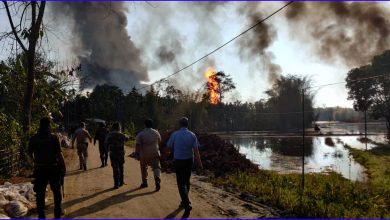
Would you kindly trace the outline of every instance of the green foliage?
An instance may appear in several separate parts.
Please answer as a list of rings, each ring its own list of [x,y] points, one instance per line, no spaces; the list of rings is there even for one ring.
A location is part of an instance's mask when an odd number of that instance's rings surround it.
[[[387,145],[380,144],[379,146],[368,151],[363,151],[351,148],[349,149],[356,161],[360,163],[367,168],[367,172],[370,178],[370,183],[377,188],[380,188],[383,192],[383,194],[387,196],[388,205],[390,205],[390,177],[389,173],[390,161],[390,147],[387,143]]]
[[[251,194],[255,195],[260,202],[274,206],[284,210],[287,217],[344,218],[362,218],[366,217],[375,218],[379,218],[390,217],[390,211],[386,208],[389,204],[389,199],[381,188],[378,188],[369,184],[358,182],[352,182],[343,178],[339,175],[335,173],[326,174],[309,174],[305,175],[305,188],[303,196],[301,201],[301,179],[299,174],[286,174],[282,175],[269,171],[260,171],[253,174],[243,173],[239,173],[223,178],[216,178],[215,182],[222,185],[233,187]]]
[[[390,76],[387,75],[390,69],[390,50],[388,50],[379,55],[376,56],[372,59],[371,64],[350,70],[347,75],[346,81],[347,81],[346,87],[347,87],[349,96],[348,98],[354,101],[354,109],[361,111],[370,111],[374,118],[386,118],[388,132],[390,132],[390,111],[387,110],[390,108]]]
[[[90,111],[93,116],[97,118],[112,118],[113,121],[119,121],[121,116],[124,112],[123,111],[123,100],[124,96],[122,92],[119,88],[115,86],[105,85],[97,85],[92,92],[89,97],[90,98],[84,101],[87,103],[89,103]],[[88,106],[88,104],[85,105]]]
[[[347,82],[346,86],[348,90],[348,99],[355,101],[353,105],[355,110],[360,111],[366,111],[369,109],[373,102],[372,98],[375,93],[374,83],[372,79],[361,81],[356,81],[363,78],[372,77],[374,73],[373,74],[372,69],[369,65],[353,69],[348,72],[346,80]]]
[[[27,72],[27,58],[26,54],[20,54],[15,57],[9,58],[6,62],[2,61],[0,65],[0,111],[2,115],[2,122],[6,131],[2,132],[3,136],[2,141],[3,147],[7,147],[13,151],[20,152],[21,163],[26,164],[27,162],[26,151],[29,134],[25,133],[19,132],[19,125],[22,125],[23,120],[21,116],[23,111],[24,95],[26,90]],[[32,116],[31,121],[31,132],[34,132],[38,126],[39,119],[44,116],[50,116],[57,119],[62,117],[61,109],[61,105],[65,98],[66,94],[64,87],[65,87],[62,74],[53,71],[54,64],[48,61],[42,56],[38,54],[35,60],[34,82],[35,86],[31,111]],[[15,149],[20,147],[20,149]]]
[[[265,171],[261,170],[256,173],[238,173],[225,177],[213,178],[216,183],[225,186],[233,187],[256,196],[259,201],[279,208],[285,211],[285,217],[335,218],[390,218],[390,212],[390,177],[389,173],[390,161],[390,149],[389,145],[381,145],[368,151],[363,151],[348,147],[354,158],[357,161],[366,167],[369,178],[366,182],[353,182],[344,178],[340,175],[336,173],[322,174],[305,174],[305,190],[301,198],[301,175],[297,174],[278,174],[273,171]]]
[[[157,85],[142,94],[134,88],[127,94],[123,94],[119,87],[108,85],[97,85],[88,97],[80,95],[69,99],[65,104],[63,109],[65,122],[76,124],[87,118],[100,118],[107,121],[119,121],[124,129],[134,135],[144,127],[143,122],[145,118],[151,118],[154,122],[154,127],[164,131],[173,129],[178,126],[177,119],[183,116],[190,118],[190,129],[197,131],[226,131],[249,130],[272,130],[301,129],[301,114],[273,114],[277,112],[301,112],[301,89],[308,87],[310,83],[309,79],[290,76],[280,78],[268,92],[269,99],[251,103],[242,103],[238,101],[231,103],[221,103],[217,105],[210,104],[206,96],[207,91],[187,92],[180,90],[169,82],[163,85]],[[305,97],[306,125],[310,124],[314,117],[312,104],[313,96],[310,91],[306,90]],[[231,84],[229,88],[235,85]]]
[[[21,142],[20,136],[20,132],[21,128],[16,120],[10,116],[8,116],[0,110],[0,131],[1,135],[0,148],[0,158],[1,170],[3,174],[10,174],[13,170],[15,163],[18,163],[17,156],[19,153]]]
[[[7,115],[0,111],[0,132],[2,136],[0,144],[0,149],[6,149],[10,148],[17,149],[17,148],[20,144],[20,140],[19,136],[20,130],[20,126],[18,122],[13,118],[11,116],[7,116]]]
[[[320,108],[315,108],[315,114],[319,116],[315,120],[322,121],[326,121],[330,120],[331,121],[352,122],[356,122],[360,121],[363,116],[360,112],[358,112],[351,108],[335,107],[322,107],[324,108],[318,107]]]
[[[304,98],[305,124],[306,126],[310,125],[314,118],[313,107],[313,98],[314,96],[310,90],[311,82],[307,77],[299,77],[290,75],[288,76],[282,76],[278,79],[275,82],[270,90],[266,91],[266,93],[269,97],[266,103],[269,112],[274,113],[283,113],[278,115],[274,123],[279,129],[297,129],[302,128],[302,121],[301,114],[282,114],[289,112],[289,113],[293,112],[297,113],[302,112],[302,91],[304,91]]]
[[[42,56],[38,55],[35,61],[35,79],[34,100],[32,106],[32,128],[36,127],[39,120],[42,116],[62,117],[61,104],[65,98],[66,94],[65,90],[59,75],[60,73],[53,72],[54,64],[44,59]],[[10,58],[5,62],[0,62],[0,98],[1,106],[5,114],[10,116],[19,122],[21,122],[20,114],[21,115],[23,100],[23,95],[26,88],[26,78],[27,60],[26,55],[21,54],[14,58]]]

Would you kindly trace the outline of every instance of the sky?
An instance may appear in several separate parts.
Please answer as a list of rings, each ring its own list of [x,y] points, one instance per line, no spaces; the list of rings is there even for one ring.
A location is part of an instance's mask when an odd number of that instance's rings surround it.
[[[202,5],[202,3],[174,2],[125,2],[127,22],[126,30],[131,40],[140,51],[140,56],[148,71],[148,79],[141,83],[149,84],[162,78],[191,63],[231,39],[251,25],[246,14],[240,8],[250,11],[251,7],[246,5],[254,3],[231,2],[214,5]],[[331,61],[318,55],[311,42],[305,39],[306,31],[309,36],[311,29],[297,23],[288,22],[285,18],[285,9],[264,22],[270,25],[276,34],[264,50],[269,56],[272,62],[280,67],[280,74],[285,76],[289,74],[310,77],[314,86],[344,81],[348,71],[355,66],[338,59]],[[227,96],[227,101],[253,102],[266,98],[264,92],[269,89],[272,81],[263,65],[263,56],[252,56],[248,59],[244,59],[242,55],[243,48],[241,43],[249,39],[254,34],[249,32],[198,63],[172,77],[176,86],[183,90],[194,91],[202,87],[206,81],[204,77],[204,72],[209,66],[218,71],[223,71],[231,76],[236,85],[236,89]],[[66,22],[51,21],[57,16],[50,10],[45,17],[45,21],[51,30],[48,34],[47,45],[49,57],[65,65],[76,58],[72,45],[75,37],[71,30],[71,25]],[[315,88],[315,107],[330,107],[335,106],[352,107],[352,101],[347,100],[347,91],[344,84]],[[282,6],[283,2],[262,3],[258,10],[265,16]],[[168,62],[162,62],[157,57],[157,52],[162,46],[166,46],[173,54],[173,58]],[[9,29],[4,10],[0,10],[0,32],[9,31]],[[8,55],[9,42],[0,42],[0,59],[5,59]],[[377,3],[384,4],[387,8],[388,3]],[[299,30],[299,35],[293,32]],[[331,16],[326,19],[332,20]]]
[[[341,64],[331,64],[325,63],[313,55],[309,48],[305,48],[301,43],[290,38],[286,28],[287,24],[276,15],[266,22],[278,24],[278,37],[270,48],[275,57],[275,62],[281,66],[283,75],[291,74],[311,77],[314,86],[328,83],[343,81],[348,71],[347,67]],[[219,32],[219,39],[208,45],[206,40],[203,45],[201,40],[197,39],[197,22],[183,16],[186,12],[181,13],[177,12],[171,16],[170,21],[180,28],[180,34],[187,38],[186,50],[180,58],[183,64],[188,64],[222,44],[243,31],[249,26],[244,17],[239,15],[235,9],[241,3],[231,2],[221,8],[220,16],[215,20],[219,27],[213,31]],[[221,70],[232,76],[233,80],[236,84],[236,91],[232,92],[229,98],[232,100],[238,99],[242,101],[254,102],[262,98],[266,98],[264,91],[270,88],[267,79],[267,74],[262,72],[260,68],[254,67],[246,62],[242,62],[238,57],[237,45],[233,42],[209,57],[215,60],[216,65],[212,67],[218,71]],[[315,90],[315,106],[335,106],[352,107],[352,102],[347,99],[347,92],[344,85],[339,86],[327,87]],[[142,32],[144,21],[143,19],[149,19],[156,10],[167,11],[165,3],[154,3],[156,7],[152,7],[146,4],[134,4],[129,7],[130,13],[129,18],[128,29],[129,33],[133,33]],[[165,72],[163,65],[161,68],[151,71],[150,78],[152,82],[164,76],[168,75],[175,71]],[[200,69],[204,71],[208,68],[207,62],[201,62],[190,70],[186,70],[178,74],[185,75],[192,71],[196,71]],[[143,40],[133,37],[135,42],[141,44]],[[274,4],[274,9],[281,4]],[[184,3],[169,3],[172,4],[186,4]],[[203,72],[196,73],[202,76]],[[190,44],[195,41],[196,45]],[[204,24],[207,25],[206,18]],[[133,17],[140,18],[135,20]],[[242,38],[246,38],[245,34]]]

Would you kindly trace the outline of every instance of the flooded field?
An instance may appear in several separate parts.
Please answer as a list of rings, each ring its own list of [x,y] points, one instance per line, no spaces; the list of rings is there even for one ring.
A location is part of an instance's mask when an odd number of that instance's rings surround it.
[[[364,167],[359,164],[353,159],[348,150],[344,145],[345,144],[358,149],[370,149],[376,146],[372,141],[374,141],[378,143],[387,141],[384,135],[371,135],[367,137],[371,140],[367,145],[361,138],[364,136],[321,136],[307,137],[305,140],[305,172],[323,172],[334,171],[351,180],[364,181],[366,177],[364,173]],[[236,135],[222,137],[227,141],[231,143],[243,154],[254,163],[259,165],[263,169],[277,171],[281,173],[288,173],[301,172],[302,164],[302,138],[297,136],[295,137],[277,137],[267,136],[269,137],[253,136],[239,137]]]
[[[314,124],[318,124],[321,130],[321,133],[325,134],[329,133],[334,134],[344,134],[348,135],[355,134],[355,135],[362,134],[365,132],[364,123],[345,123],[333,121],[327,122],[329,121],[318,121]],[[368,122],[367,125],[367,133],[370,134],[385,134],[387,131],[385,122]]]

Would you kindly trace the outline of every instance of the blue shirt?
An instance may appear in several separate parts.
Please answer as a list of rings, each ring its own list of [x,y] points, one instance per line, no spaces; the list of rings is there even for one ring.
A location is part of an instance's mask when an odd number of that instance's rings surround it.
[[[194,133],[190,131],[187,128],[183,127],[182,128],[174,132],[170,137],[167,143],[168,148],[173,148],[174,152],[174,159],[184,160],[187,159],[192,159],[193,157],[193,148],[197,148],[199,147],[199,143]]]

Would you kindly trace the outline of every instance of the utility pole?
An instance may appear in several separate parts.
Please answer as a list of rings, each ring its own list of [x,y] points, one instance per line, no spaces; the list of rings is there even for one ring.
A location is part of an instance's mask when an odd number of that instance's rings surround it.
[[[367,152],[367,110],[364,111],[365,126],[365,138],[364,143],[365,141],[366,150]]]
[[[304,185],[304,176],[305,170],[304,172],[305,152],[305,114],[304,101],[304,97],[305,91],[303,88],[301,92],[302,94],[302,130],[302,170],[301,195],[301,205],[303,201]]]

